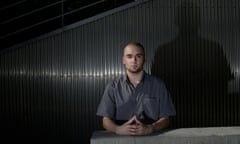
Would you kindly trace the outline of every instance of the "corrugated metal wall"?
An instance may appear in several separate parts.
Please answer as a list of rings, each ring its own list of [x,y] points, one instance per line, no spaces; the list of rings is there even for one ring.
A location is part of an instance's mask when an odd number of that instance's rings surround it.
[[[145,67],[147,72],[161,77],[166,83],[172,95],[177,111],[177,115],[173,120],[173,128],[184,127],[225,126],[240,125],[239,66],[240,29],[239,25],[240,13],[239,9],[240,5],[239,0],[190,0],[186,2],[177,0],[153,0],[141,3],[137,2],[98,16],[86,23],[81,23],[73,25],[62,32],[50,34],[46,37],[35,40],[0,53],[0,83],[1,95],[0,100],[1,126],[6,136],[10,136],[13,142],[15,137],[20,141],[33,143],[67,143],[89,143],[89,139],[93,131],[101,128],[101,119],[95,116],[96,109],[106,84],[115,77],[124,73],[124,68],[121,63],[122,48],[125,43],[131,40],[141,41],[146,48],[148,58]]]

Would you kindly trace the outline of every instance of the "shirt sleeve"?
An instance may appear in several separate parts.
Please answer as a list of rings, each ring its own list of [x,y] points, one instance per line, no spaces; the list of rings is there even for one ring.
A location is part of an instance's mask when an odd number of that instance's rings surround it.
[[[162,95],[160,99],[159,105],[160,107],[160,111],[159,115],[160,119],[162,117],[167,117],[176,115],[175,107],[172,101],[171,95],[170,94],[165,86],[165,84],[163,84],[162,87]]]
[[[114,98],[114,88],[112,83],[109,83],[106,87],[104,93],[98,106],[97,112],[96,115],[99,116],[103,117],[114,118],[116,108],[116,104]]]

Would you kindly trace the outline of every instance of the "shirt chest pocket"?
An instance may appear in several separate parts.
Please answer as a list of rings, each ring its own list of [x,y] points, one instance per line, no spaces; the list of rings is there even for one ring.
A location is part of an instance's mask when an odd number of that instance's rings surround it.
[[[156,120],[159,118],[159,109],[160,107],[158,102],[159,100],[157,98],[153,97],[147,97],[149,98],[144,98],[143,101],[143,109],[146,115],[150,118]]]
[[[118,101],[116,103],[116,119],[119,120],[128,120],[134,115],[134,111],[136,106],[136,102],[132,99],[128,98],[130,99],[118,99]]]

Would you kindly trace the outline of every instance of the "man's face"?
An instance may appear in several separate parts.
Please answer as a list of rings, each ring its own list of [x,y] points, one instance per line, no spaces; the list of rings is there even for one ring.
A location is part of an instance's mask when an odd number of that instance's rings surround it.
[[[127,46],[126,46],[124,50],[123,60],[122,60],[128,72],[135,73],[137,73],[143,70],[143,66],[145,61],[145,56],[143,50],[137,46],[131,44]]]

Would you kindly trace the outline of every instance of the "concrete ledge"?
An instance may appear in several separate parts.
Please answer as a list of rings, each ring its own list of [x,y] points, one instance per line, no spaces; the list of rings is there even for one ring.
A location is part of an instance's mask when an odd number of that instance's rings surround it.
[[[153,134],[155,135],[141,136],[121,136],[105,131],[95,131],[92,136],[91,139],[91,144],[240,144],[240,127],[210,127],[208,128],[185,128],[170,130],[159,133]]]

